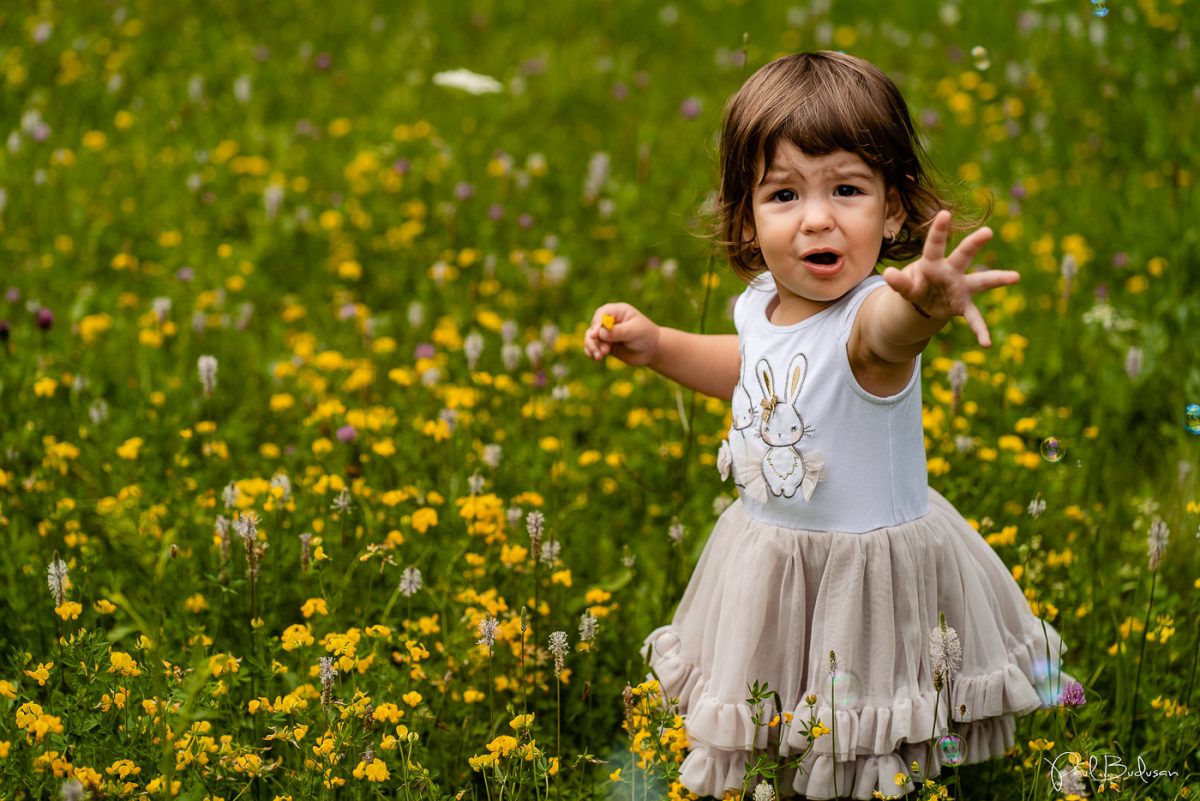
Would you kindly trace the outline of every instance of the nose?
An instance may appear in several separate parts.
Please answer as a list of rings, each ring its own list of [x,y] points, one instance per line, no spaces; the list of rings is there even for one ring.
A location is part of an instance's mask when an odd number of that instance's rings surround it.
[[[824,198],[810,198],[804,206],[801,224],[801,233],[808,235],[828,230],[833,227],[833,214],[830,206]]]

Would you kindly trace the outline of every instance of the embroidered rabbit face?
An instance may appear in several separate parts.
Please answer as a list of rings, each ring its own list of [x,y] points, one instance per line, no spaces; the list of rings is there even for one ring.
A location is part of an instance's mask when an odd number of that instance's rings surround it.
[[[807,358],[798,352],[792,358],[785,374],[785,384],[781,387],[777,386],[776,379],[769,363],[765,358],[758,361],[756,368],[756,376],[763,394],[760,430],[764,443],[771,447],[785,447],[796,444],[805,436],[814,433],[812,429],[805,425],[797,406],[799,396],[807,371]],[[779,392],[785,393],[781,398]]]

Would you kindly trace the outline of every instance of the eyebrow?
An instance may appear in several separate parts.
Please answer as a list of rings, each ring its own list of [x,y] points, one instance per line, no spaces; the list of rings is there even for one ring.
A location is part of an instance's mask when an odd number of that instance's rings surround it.
[[[870,182],[874,176],[868,171],[856,166],[849,167],[831,167],[821,171],[821,175],[842,179],[856,179]],[[782,181],[795,176],[804,179],[801,174],[788,169],[776,168],[767,173],[759,185]]]

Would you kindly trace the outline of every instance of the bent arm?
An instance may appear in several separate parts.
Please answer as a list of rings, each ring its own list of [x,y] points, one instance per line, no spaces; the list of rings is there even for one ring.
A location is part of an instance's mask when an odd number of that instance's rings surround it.
[[[740,366],[739,342],[737,334],[721,335],[706,335],[689,333],[661,326],[657,351],[649,366],[660,374],[682,385],[712,397],[731,400],[739,378]]]

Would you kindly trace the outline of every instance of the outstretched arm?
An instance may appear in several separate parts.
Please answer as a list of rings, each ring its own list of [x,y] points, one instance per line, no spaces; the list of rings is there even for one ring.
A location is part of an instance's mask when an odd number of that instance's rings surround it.
[[[658,357],[649,364],[657,372],[685,386],[709,396],[731,401],[739,378],[740,364],[739,342],[737,334],[713,335],[695,334],[665,327],[661,329]]]
[[[966,320],[983,348],[992,344],[987,326],[973,299],[976,294],[1019,281],[1019,273],[1009,270],[985,270],[967,273],[973,258],[992,236],[991,228],[983,227],[968,235],[949,256],[945,256],[951,215],[943,209],[934,219],[926,239],[922,257],[901,269],[889,267],[882,274],[890,289],[876,290],[865,300],[855,321],[848,346],[849,355],[856,377],[871,392],[871,383],[885,390],[876,394],[893,394],[907,383],[916,357],[951,317],[962,315]]]
[[[663,376],[709,396],[730,401],[739,378],[740,356],[737,335],[707,335],[695,334],[657,325],[628,303],[608,303],[597,308],[584,339],[585,353],[595,360],[611,355],[629,364],[648,366]],[[611,316],[611,328],[605,327],[603,319]]]

